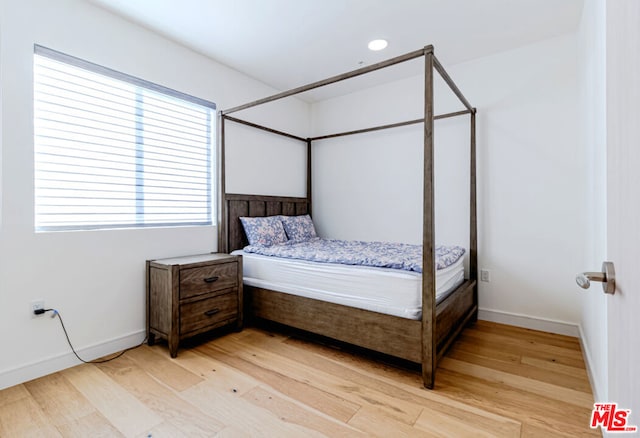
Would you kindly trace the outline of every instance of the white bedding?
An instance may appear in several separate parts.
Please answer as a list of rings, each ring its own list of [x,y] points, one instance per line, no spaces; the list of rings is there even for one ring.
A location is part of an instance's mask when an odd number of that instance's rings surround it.
[[[393,269],[311,262],[252,254],[238,250],[231,253],[243,255],[243,271],[244,283],[248,285],[363,309],[416,320],[421,319],[421,274],[416,272]],[[455,263],[444,269],[436,271],[436,302],[442,300],[456,287],[464,281],[463,257]]]

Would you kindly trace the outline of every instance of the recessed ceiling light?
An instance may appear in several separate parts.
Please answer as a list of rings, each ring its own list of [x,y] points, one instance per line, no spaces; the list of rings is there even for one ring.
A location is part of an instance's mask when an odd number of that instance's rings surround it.
[[[377,51],[382,50],[387,47],[388,43],[386,40],[382,39],[375,39],[377,40],[373,40],[368,43],[368,48],[373,51]]]

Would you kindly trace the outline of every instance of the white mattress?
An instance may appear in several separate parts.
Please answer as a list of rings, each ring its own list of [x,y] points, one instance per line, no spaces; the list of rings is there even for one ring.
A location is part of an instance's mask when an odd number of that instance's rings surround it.
[[[252,254],[238,250],[231,253],[243,255],[243,277],[246,285],[268,289],[334,303],[416,320],[421,319],[421,273],[393,269],[311,262],[302,260],[288,259]],[[464,280],[463,257],[445,269],[437,271],[436,280],[436,298],[437,302],[443,299]]]

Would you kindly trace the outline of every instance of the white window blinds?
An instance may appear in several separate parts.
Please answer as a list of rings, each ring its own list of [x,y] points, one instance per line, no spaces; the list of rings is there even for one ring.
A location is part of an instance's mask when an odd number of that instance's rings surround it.
[[[215,104],[162,87],[40,46],[35,46],[34,65],[35,199],[35,227],[39,231],[158,226],[209,225],[213,223],[213,195]]]

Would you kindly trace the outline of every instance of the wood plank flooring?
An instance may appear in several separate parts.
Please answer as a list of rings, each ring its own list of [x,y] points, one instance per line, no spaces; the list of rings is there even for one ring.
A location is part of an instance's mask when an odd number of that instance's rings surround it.
[[[599,436],[599,432],[588,428],[593,401],[578,339],[480,321],[465,330],[439,364],[434,391],[423,389],[419,371],[400,367],[348,350],[334,348],[275,332],[254,328],[210,339],[180,350],[177,359],[171,359],[165,345],[143,346],[114,361],[98,365],[82,365],[0,391],[0,437],[182,437],[322,436],[337,437],[377,436],[382,437],[556,437]]]

